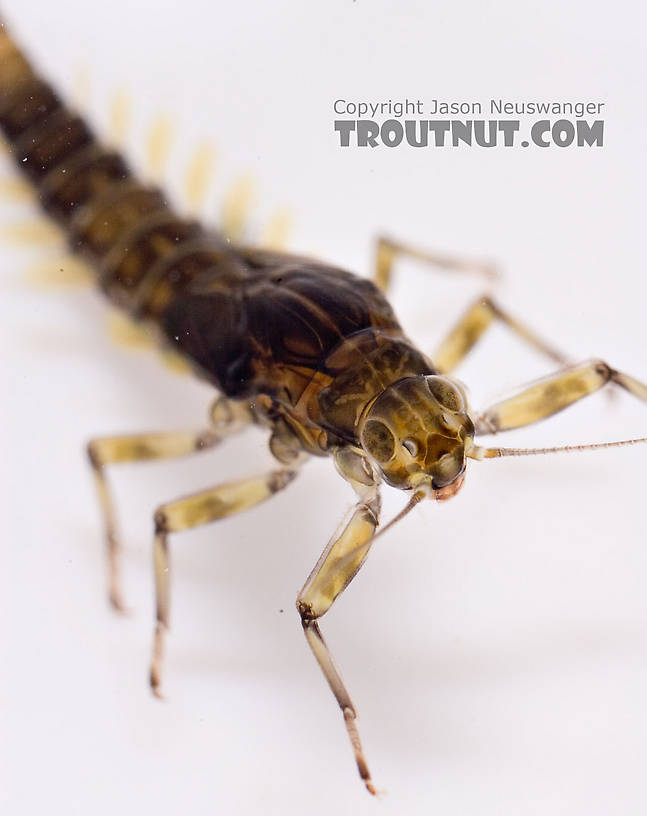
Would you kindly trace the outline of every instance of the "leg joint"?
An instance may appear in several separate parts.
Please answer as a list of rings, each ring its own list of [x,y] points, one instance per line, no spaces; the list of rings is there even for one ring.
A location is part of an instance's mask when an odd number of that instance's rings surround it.
[[[297,610],[301,618],[301,621],[304,628],[306,627],[316,620],[318,616],[315,613],[313,609],[312,604],[299,597],[296,602]]]
[[[100,470],[102,466],[96,447],[93,441],[87,442],[86,450],[88,458],[92,467],[96,470]]]
[[[222,440],[219,434],[212,430],[206,430],[196,436],[195,445],[196,452],[213,447]]]
[[[154,513],[153,517],[155,534],[164,533],[169,533],[168,519],[165,511],[163,507],[159,507]]]
[[[494,318],[506,321],[507,317],[504,312],[495,300],[490,295],[486,294],[479,298],[478,303],[486,309],[487,309],[491,316]]]
[[[500,424],[496,415],[496,414],[486,411],[477,416],[475,424],[476,431],[476,435],[495,434],[500,430]]]
[[[271,471],[268,480],[268,487],[271,493],[273,494],[283,489],[295,479],[297,474],[297,470],[283,469]]]
[[[609,366],[609,364],[604,361],[600,359],[595,359],[591,362],[595,372],[607,380],[611,380],[617,372]]]

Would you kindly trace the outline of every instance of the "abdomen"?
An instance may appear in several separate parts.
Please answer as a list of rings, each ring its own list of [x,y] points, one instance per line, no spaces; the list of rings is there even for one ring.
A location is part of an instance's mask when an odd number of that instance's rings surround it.
[[[327,358],[348,336],[367,331],[400,331],[390,307],[374,284],[333,267],[289,255],[233,247],[216,232],[177,215],[159,189],[147,186],[134,177],[121,156],[101,145],[84,121],[64,105],[52,88],[40,78],[6,34],[0,29],[0,122],[18,165],[37,189],[44,208],[68,234],[72,250],[85,257],[96,272],[98,285],[114,303],[135,317],[156,325],[170,345],[194,363],[202,374],[227,395],[241,398],[260,393],[276,395],[293,406],[315,375],[325,371]]]

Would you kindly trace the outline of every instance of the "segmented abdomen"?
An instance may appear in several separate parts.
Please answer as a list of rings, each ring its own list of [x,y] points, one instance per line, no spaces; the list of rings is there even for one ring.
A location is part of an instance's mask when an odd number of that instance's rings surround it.
[[[242,397],[260,393],[276,395],[294,406],[316,373],[325,371],[328,357],[346,338],[367,331],[375,335],[369,346],[380,345],[385,332],[400,334],[400,328],[389,305],[373,284],[346,272],[298,257],[231,246],[221,235],[175,213],[159,189],[142,184],[132,174],[120,155],[100,145],[85,122],[63,104],[51,87],[38,76],[4,31],[0,28],[0,122],[18,164],[38,190],[42,206],[67,231],[72,249],[85,257],[96,270],[100,287],[113,302],[134,316],[154,323],[176,349],[184,353],[216,386],[230,396]]]
[[[100,145],[84,121],[63,104],[51,86],[40,78],[3,30],[0,37],[0,123],[19,166],[38,190],[42,206],[68,232],[72,249],[86,257],[97,271],[101,288],[119,305],[136,314],[148,314],[155,282],[164,280],[164,274],[176,256],[184,261],[191,250],[201,257],[215,248],[222,255],[226,245],[218,235],[206,231],[196,223],[185,220],[172,210],[161,191],[137,181],[120,155]]]

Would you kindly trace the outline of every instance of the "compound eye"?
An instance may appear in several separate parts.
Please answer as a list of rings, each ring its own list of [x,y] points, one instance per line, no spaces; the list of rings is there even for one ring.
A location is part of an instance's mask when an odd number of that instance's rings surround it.
[[[395,438],[387,426],[380,421],[371,419],[367,421],[362,431],[361,438],[362,444],[365,450],[375,459],[379,462],[385,463],[391,460],[395,452]]]
[[[418,445],[416,441],[412,439],[405,439],[402,444],[404,448],[408,451],[411,456],[415,458],[418,452]]]
[[[465,410],[465,402],[463,397],[459,390],[449,381],[445,378],[437,376],[427,376],[426,381],[430,391],[434,397],[443,407],[452,412],[461,412]]]

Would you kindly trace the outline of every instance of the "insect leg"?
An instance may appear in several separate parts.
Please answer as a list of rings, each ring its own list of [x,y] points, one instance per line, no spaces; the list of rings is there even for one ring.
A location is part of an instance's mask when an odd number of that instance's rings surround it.
[[[500,320],[521,339],[554,361],[563,365],[569,361],[565,354],[554,348],[521,322],[507,313],[490,296],[481,296],[466,312],[433,355],[432,360],[439,371],[449,373],[461,362],[494,320]],[[413,258],[447,271],[479,274],[492,280],[498,278],[498,271],[494,265],[473,260],[423,251],[382,237],[377,242],[374,282],[383,290],[387,290],[391,280],[395,260],[402,256]]]
[[[331,539],[297,598],[297,605],[306,638],[342,711],[346,727],[354,753],[359,773],[369,792],[376,794],[362,747],[356,723],[357,712],[320,631],[317,620],[328,610],[358,572],[367,557],[378,522],[380,506],[379,495],[376,488],[371,497],[357,504],[350,520],[339,536]]]
[[[525,325],[500,308],[488,295],[478,299],[465,313],[431,357],[440,372],[450,372],[461,362],[495,320],[502,322],[519,338],[555,362],[564,365],[568,362],[566,355],[554,348]]]
[[[154,694],[160,698],[161,667],[165,632],[169,625],[169,571],[168,534],[193,528],[240,512],[263,502],[288,485],[297,476],[297,471],[283,468],[255,477],[222,485],[161,505],[154,514],[155,533],[154,542],[154,561],[156,596],[156,623],[150,673],[150,684]]]
[[[119,573],[119,545],[116,530],[113,502],[106,478],[105,466],[119,463],[172,458],[198,452],[215,446],[225,437],[233,434],[253,420],[248,406],[221,398],[211,408],[211,423],[214,429],[205,429],[195,432],[146,433],[93,439],[88,443],[87,450],[97,489],[105,526],[108,562],[109,599],[115,609],[123,610]]]
[[[495,266],[486,262],[452,256],[446,256],[439,253],[422,250],[397,242],[385,237],[379,237],[377,241],[373,279],[376,285],[383,291],[387,291],[391,282],[394,263],[401,256],[412,258],[446,271],[481,275],[492,280],[496,279],[499,274]]]
[[[198,432],[182,432],[154,433],[98,438],[89,442],[87,449],[97,488],[101,508],[104,517],[108,560],[109,599],[114,608],[121,611],[124,609],[121,592],[119,572],[119,545],[115,526],[113,503],[106,479],[105,468],[108,464],[170,458],[185,455],[212,447],[222,439],[214,431],[200,431]]]
[[[594,360],[570,368],[532,384],[513,396],[489,407],[477,417],[475,424],[477,434],[493,433],[522,427],[544,419],[568,407],[583,398],[597,391],[610,382],[616,384],[647,403],[647,386],[631,377],[615,370],[602,360]]]

